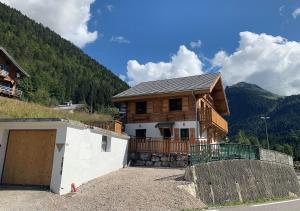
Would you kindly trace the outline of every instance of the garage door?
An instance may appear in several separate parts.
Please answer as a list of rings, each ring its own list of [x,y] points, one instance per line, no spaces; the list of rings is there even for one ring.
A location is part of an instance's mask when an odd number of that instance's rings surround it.
[[[34,185],[43,185],[48,186],[50,185],[52,169],[54,150],[55,146],[56,132],[55,130],[10,130],[9,135],[7,149],[4,166],[4,169],[2,179],[2,184],[11,184]]]

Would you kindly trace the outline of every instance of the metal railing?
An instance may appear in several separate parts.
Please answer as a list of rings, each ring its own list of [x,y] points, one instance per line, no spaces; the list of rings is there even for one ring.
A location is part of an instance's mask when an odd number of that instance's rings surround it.
[[[204,163],[213,161],[224,160],[244,159],[253,160],[258,160],[260,159],[259,148],[258,146],[249,145],[237,144],[207,144],[203,145],[199,144],[191,144],[189,152],[190,152],[190,156],[189,158],[190,164]]]
[[[7,95],[13,96],[16,97],[21,97],[22,93],[22,91],[17,89],[13,90],[12,88],[1,85],[0,86],[0,93]]]

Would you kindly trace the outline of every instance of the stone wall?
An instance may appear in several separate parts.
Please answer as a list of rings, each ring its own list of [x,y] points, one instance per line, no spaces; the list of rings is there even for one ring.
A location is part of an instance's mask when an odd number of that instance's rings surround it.
[[[267,161],[280,163],[288,165],[293,166],[293,157],[289,155],[283,153],[277,152],[279,151],[268,150],[260,148],[259,151],[260,156],[260,160],[262,160]]]
[[[219,161],[202,164],[198,164],[193,166],[189,166],[186,170],[185,178],[195,183],[196,192],[198,197],[206,204],[223,204],[227,202],[231,202],[240,201],[240,202],[277,197],[300,196],[300,188],[298,180],[293,167],[288,165],[272,162],[253,160],[228,160],[226,161]]]
[[[183,154],[173,153],[169,154],[161,153],[145,153],[140,152],[138,153],[130,153],[129,156],[129,160],[131,160],[131,165],[136,166],[140,166],[159,167],[186,167],[188,164],[188,156]]]

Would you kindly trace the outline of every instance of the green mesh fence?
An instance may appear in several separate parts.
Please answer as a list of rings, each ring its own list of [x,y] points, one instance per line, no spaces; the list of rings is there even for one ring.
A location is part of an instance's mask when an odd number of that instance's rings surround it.
[[[204,163],[213,161],[222,160],[247,159],[250,160],[259,160],[259,148],[260,147],[251,145],[235,144],[212,144],[204,145],[198,144],[194,144],[190,146],[190,156],[189,158],[190,164]]]

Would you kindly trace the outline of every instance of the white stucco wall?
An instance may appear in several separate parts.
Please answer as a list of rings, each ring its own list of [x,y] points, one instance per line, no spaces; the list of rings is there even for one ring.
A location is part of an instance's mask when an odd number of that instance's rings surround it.
[[[124,167],[127,162],[127,148],[128,142],[127,140],[115,137],[111,137],[111,146],[109,152],[101,152],[102,134],[96,132],[90,129],[83,129],[68,127],[67,132],[63,166],[62,175],[61,185],[59,194],[63,194],[67,193],[71,191],[71,184],[74,183],[78,186],[92,179],[96,178],[100,176],[119,169]]]
[[[125,125],[125,132],[130,136],[135,136],[136,130],[137,129],[146,129],[146,136],[148,137],[157,138],[161,138],[161,134],[158,128],[155,128],[155,125],[159,122],[153,122],[149,123],[130,123]],[[197,128],[196,125],[196,121],[175,121],[174,124],[173,128]],[[205,139],[207,138],[207,134],[205,130],[202,135],[203,136],[200,136],[200,132],[198,130],[198,138],[202,138]],[[197,134],[196,132],[195,136]]]

